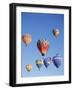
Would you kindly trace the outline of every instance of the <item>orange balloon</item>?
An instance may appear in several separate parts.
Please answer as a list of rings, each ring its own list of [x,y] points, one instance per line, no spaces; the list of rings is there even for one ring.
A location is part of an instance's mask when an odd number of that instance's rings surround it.
[[[30,44],[32,40],[32,38],[30,34],[26,34],[22,36],[22,38],[23,42],[27,45],[26,46]]]

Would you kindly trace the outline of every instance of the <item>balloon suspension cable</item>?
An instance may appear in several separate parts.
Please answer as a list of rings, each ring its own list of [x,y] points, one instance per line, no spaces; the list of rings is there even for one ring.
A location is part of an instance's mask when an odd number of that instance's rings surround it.
[[[39,71],[42,71],[40,69],[39,67]]]

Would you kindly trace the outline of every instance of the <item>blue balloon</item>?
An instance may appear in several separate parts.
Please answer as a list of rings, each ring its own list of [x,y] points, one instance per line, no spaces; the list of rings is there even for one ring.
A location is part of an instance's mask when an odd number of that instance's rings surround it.
[[[53,57],[53,62],[56,67],[59,68],[61,64],[62,57],[58,54],[55,54],[57,55]]]
[[[45,67],[48,68],[49,64],[50,66],[51,61],[51,57],[47,57],[49,58],[45,58],[43,62],[44,62]]]

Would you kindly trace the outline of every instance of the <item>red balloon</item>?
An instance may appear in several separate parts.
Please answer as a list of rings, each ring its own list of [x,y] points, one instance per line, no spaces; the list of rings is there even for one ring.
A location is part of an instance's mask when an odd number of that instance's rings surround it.
[[[41,40],[38,40],[37,45],[37,46],[39,50],[43,57],[48,51],[48,47],[49,49],[50,44],[48,40],[43,40],[45,39]]]

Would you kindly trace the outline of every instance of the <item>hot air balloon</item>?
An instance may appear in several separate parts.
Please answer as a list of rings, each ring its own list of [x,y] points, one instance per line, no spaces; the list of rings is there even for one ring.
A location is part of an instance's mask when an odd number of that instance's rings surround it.
[[[60,32],[60,30],[58,29],[53,29],[53,35],[57,38],[59,36]]]
[[[42,55],[43,56],[46,54],[50,45],[49,41],[44,39],[40,40],[38,40],[37,45],[38,49]]]
[[[27,64],[26,67],[26,69],[29,73],[32,69],[32,64]]]
[[[54,56],[52,62],[53,60],[54,65],[58,68],[59,68],[61,64],[62,58],[59,54],[56,54],[56,56]]]
[[[40,69],[42,67],[43,63],[43,61],[41,60],[36,60],[36,62],[35,62],[38,68]]]
[[[26,34],[22,36],[22,41],[24,42],[26,46],[30,44],[32,40],[32,38],[30,34]]]
[[[51,58],[52,57],[49,57],[45,58],[43,62],[44,62],[45,67],[48,68],[48,67],[52,61]]]

